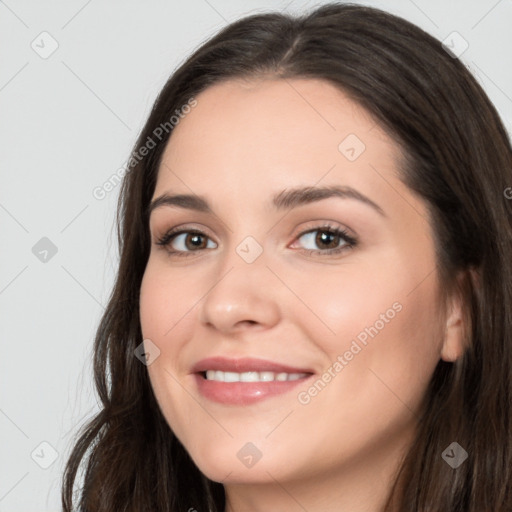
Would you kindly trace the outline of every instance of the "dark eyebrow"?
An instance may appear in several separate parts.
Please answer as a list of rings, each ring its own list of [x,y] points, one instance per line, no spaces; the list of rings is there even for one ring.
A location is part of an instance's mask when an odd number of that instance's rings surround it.
[[[351,187],[345,186],[327,186],[325,187],[304,187],[284,190],[277,194],[272,199],[272,204],[276,210],[290,209],[307,204],[333,197],[356,199],[371,207],[381,215],[386,217],[386,215],[380,206],[366,196]],[[149,204],[148,211],[148,216],[157,208],[164,206],[175,206],[186,209],[194,210],[205,213],[214,213],[205,198],[197,195],[182,194],[176,195],[169,195],[164,193]]]
[[[301,205],[310,203],[333,197],[338,197],[344,199],[350,198],[360,201],[376,210],[381,216],[386,216],[382,208],[369,198],[351,187],[345,186],[328,186],[324,187],[305,187],[285,190],[274,196],[272,202],[275,208],[279,210],[293,208]]]

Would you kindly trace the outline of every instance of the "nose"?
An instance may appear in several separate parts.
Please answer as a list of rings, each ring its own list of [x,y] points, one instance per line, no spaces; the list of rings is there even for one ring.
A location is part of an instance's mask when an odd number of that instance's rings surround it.
[[[216,274],[205,298],[202,302],[201,317],[201,322],[205,325],[226,334],[232,333],[249,328],[254,329],[265,329],[270,328],[278,323],[281,315],[278,296],[279,288],[279,282],[273,273],[266,267],[264,253],[255,261],[248,263],[241,258],[233,248],[223,262],[222,268]]]

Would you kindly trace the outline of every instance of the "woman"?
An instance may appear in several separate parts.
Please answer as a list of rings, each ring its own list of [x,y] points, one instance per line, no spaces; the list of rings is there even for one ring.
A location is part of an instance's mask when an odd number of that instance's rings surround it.
[[[330,3],[300,18],[281,14],[254,15],[231,24],[199,48],[170,78],[159,96],[133,152],[119,202],[120,266],[116,284],[95,340],[95,378],[103,409],[82,431],[67,465],[63,489],[63,510],[177,510],[242,511],[270,510],[433,511],[507,511],[512,509],[511,389],[512,385],[512,204],[507,193],[512,183],[512,149],[497,112],[470,73],[438,41],[406,21],[376,9]],[[75,504],[71,495],[80,463],[85,462],[84,485]]]

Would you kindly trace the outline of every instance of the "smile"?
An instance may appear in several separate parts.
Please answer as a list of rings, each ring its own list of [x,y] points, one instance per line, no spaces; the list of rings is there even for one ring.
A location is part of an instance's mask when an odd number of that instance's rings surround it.
[[[303,384],[311,380],[315,375],[308,373],[295,373],[249,372],[239,373],[231,372],[213,371],[214,378],[209,380],[204,373],[197,373],[193,375],[198,394],[210,401],[229,406],[247,406],[274,397],[283,396],[283,398],[298,385]],[[241,380],[244,378],[253,380]],[[229,382],[229,378],[234,379]]]
[[[238,382],[260,382],[283,381],[291,381],[298,380],[307,376],[307,373],[289,373],[283,372],[279,373],[267,371],[260,372],[252,371],[240,373],[215,370],[209,370],[204,373],[207,380],[227,383]]]

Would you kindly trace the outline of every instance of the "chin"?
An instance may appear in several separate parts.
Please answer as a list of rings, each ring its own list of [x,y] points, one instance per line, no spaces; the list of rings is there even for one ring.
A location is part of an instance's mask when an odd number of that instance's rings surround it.
[[[196,454],[191,454],[195,464],[206,477],[213,481],[221,483],[263,483],[274,481],[272,477],[279,479],[279,478],[285,476],[281,474],[283,469],[279,463],[274,458],[268,458],[265,460],[263,455],[255,462],[255,457],[251,462],[250,458],[244,461],[244,452],[240,453],[241,460],[237,454],[237,450],[223,450],[222,453],[210,453],[208,456]]]

